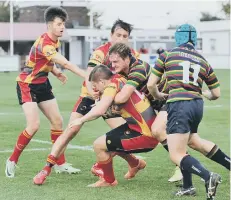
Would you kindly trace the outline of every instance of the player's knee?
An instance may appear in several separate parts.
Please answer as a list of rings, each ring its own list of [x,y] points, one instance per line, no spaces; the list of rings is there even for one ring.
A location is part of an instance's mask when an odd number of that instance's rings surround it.
[[[30,134],[35,134],[39,129],[40,125],[40,121],[38,120],[39,121],[35,121],[32,123],[28,123],[26,130],[27,129],[29,133]]]
[[[188,146],[192,149],[197,150],[197,146],[198,147],[195,143],[190,141],[188,144]]]
[[[52,119],[51,124],[51,125],[54,129],[58,129],[56,130],[62,129],[63,125],[63,119],[61,115],[59,116],[54,117],[54,119]]]
[[[104,137],[100,136],[102,137],[97,138],[94,142],[93,144],[94,150],[104,150],[106,145],[105,142],[106,144],[105,139],[105,137]]]
[[[153,127],[152,128],[152,132],[153,136],[157,138],[159,135],[160,131],[160,127],[156,126],[155,126]]]
[[[165,128],[161,126],[153,126],[152,129],[152,133],[155,138],[159,141],[162,141],[166,139],[167,137]]]
[[[193,139],[189,141],[188,144],[189,147],[195,150],[200,151],[202,147],[201,142],[201,140],[200,139],[196,139],[196,140]]]

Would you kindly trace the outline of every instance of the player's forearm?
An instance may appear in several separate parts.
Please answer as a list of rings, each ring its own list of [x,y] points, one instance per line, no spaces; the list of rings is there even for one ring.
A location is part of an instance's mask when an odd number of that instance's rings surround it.
[[[102,116],[106,111],[104,111],[104,109],[99,108],[101,107],[96,106],[92,108],[90,112],[89,112],[81,118],[81,121],[84,123],[88,121],[91,121],[96,119]]]
[[[86,72],[85,71],[81,69],[77,66],[73,64],[68,61],[69,62],[67,62],[62,66],[66,69],[67,69],[72,72],[79,76],[82,76],[80,77],[85,78],[86,74]]]
[[[57,77],[58,76],[63,73],[55,66],[54,66],[51,72],[53,75]]]
[[[159,93],[159,92],[158,88],[156,84],[150,85],[152,86],[148,85],[148,87],[147,87],[150,94],[155,98],[157,98]]]
[[[120,92],[118,93],[117,94],[115,97],[114,102],[116,104],[122,104],[128,101],[129,97],[128,95],[121,92]]]
[[[216,100],[220,97],[220,93],[218,94],[214,93],[210,91],[206,91],[202,93],[204,97],[205,97],[209,100]]]

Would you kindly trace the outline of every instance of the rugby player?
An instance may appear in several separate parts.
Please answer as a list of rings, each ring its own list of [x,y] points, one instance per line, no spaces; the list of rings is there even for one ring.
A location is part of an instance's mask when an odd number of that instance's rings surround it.
[[[206,60],[195,48],[197,41],[197,33],[195,28],[189,24],[183,24],[177,28],[175,33],[176,47],[161,54],[155,66],[152,74],[149,79],[148,88],[153,97],[160,100],[165,100],[167,97],[167,138],[170,156],[171,160],[180,167],[183,175],[183,188],[176,192],[176,196],[191,195],[195,195],[195,189],[192,183],[192,174],[196,174],[205,180],[206,195],[206,199],[215,199],[216,191],[218,185],[221,181],[221,175],[209,171],[196,159],[186,153],[188,142],[200,146],[202,141],[199,136],[197,131],[203,115],[202,85],[204,81],[210,90],[203,93],[203,95],[210,100],[217,100],[220,96],[220,85],[212,67],[210,65]],[[167,95],[158,91],[157,84],[163,74],[165,72],[169,91]],[[223,152],[219,151],[214,152],[214,148],[212,153],[213,155],[218,153],[220,156],[219,163],[223,164],[226,157]],[[230,165],[230,158],[229,162],[225,161]]]
[[[114,175],[112,163],[113,157],[110,152],[138,153],[151,151],[160,143],[152,135],[151,130],[151,126],[156,116],[147,97],[135,90],[131,95],[127,102],[119,106],[120,115],[126,120],[126,123],[112,130],[95,140],[94,145],[94,149],[97,159],[97,165],[98,169],[94,172],[97,173],[100,178],[96,183],[89,185],[89,187],[104,187],[117,185],[118,183]],[[92,82],[92,86],[102,93],[100,100],[87,114],[82,117],[75,120],[70,124],[70,128],[95,119],[103,115],[113,103],[115,96],[124,86],[126,82],[126,79],[120,75],[116,74],[114,75],[107,66],[101,65],[97,65],[90,74],[89,80]],[[140,165],[140,168],[144,168],[146,165]]]
[[[16,165],[22,152],[28,144],[39,128],[40,124],[39,114],[38,110],[40,109],[50,122],[52,144],[53,144],[62,133],[62,127],[63,123],[57,102],[52,91],[52,87],[49,81],[48,76],[49,72],[52,72],[60,81],[64,83],[67,81],[67,77],[59,70],[55,67],[54,63],[61,64],[64,68],[69,70],[79,76],[85,78],[85,72],[75,65],[71,63],[63,56],[57,52],[60,44],[59,39],[63,34],[65,27],[65,22],[68,16],[66,11],[62,8],[58,7],[50,7],[45,11],[44,16],[47,27],[47,32],[40,36],[34,43],[30,50],[29,57],[17,79],[17,93],[20,106],[21,105],[26,118],[27,124],[25,129],[20,133],[13,152],[6,162],[5,173],[7,177],[12,178],[15,176]],[[70,164],[66,163],[64,154],[61,154],[58,158],[55,168],[57,172],[77,173],[80,170],[73,168]]]

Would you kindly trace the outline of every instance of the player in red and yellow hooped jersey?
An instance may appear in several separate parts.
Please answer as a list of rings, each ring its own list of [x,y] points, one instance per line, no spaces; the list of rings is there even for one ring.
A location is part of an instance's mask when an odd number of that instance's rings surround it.
[[[51,126],[51,139],[53,144],[62,132],[62,118],[55,98],[52,92],[52,88],[48,79],[49,72],[51,72],[63,83],[67,82],[67,77],[63,74],[55,67],[54,63],[57,63],[81,77],[85,78],[85,72],[76,66],[70,63],[65,57],[58,53],[56,49],[59,47],[59,42],[58,38],[61,37],[65,28],[65,22],[68,16],[65,10],[59,7],[50,7],[45,12],[45,19],[48,30],[35,41],[30,51],[29,58],[21,72],[17,78],[17,92],[19,103],[22,107],[26,117],[27,125],[24,131],[19,136],[14,151],[6,163],[6,167],[5,172],[6,176],[11,178],[15,176],[15,170],[19,157],[23,150],[28,144],[33,136],[38,131],[40,122],[39,117],[39,109],[41,110],[50,122]],[[65,156],[62,154],[57,162],[58,166],[55,168],[60,172],[67,171],[70,173],[75,173],[80,170],[75,169],[65,162]]]
[[[122,125],[110,131],[97,139],[94,143],[94,148],[97,158],[97,167],[94,173],[100,177],[99,181],[89,186],[92,187],[98,187],[113,186],[118,185],[114,175],[112,164],[112,159],[113,157],[111,152],[138,153],[151,151],[157,146],[158,142],[152,135],[151,131],[151,127],[156,115],[147,97],[136,90],[131,95],[127,102],[120,106],[117,110],[126,122]],[[93,120],[103,115],[113,103],[116,94],[121,91],[121,90],[126,83],[126,79],[120,75],[114,75],[106,65],[98,65],[92,71],[89,78],[92,83],[92,86],[101,92],[100,101],[84,116],[75,120],[70,124],[70,128],[81,125],[86,122]],[[144,168],[146,165],[144,161],[139,163],[139,170]]]
[[[99,96],[98,92],[93,92],[91,85],[88,80],[89,75],[96,65],[102,63],[107,64],[110,69],[110,64],[108,59],[108,55],[109,47],[114,44],[118,42],[122,42],[127,43],[132,29],[131,25],[121,20],[117,20],[113,25],[111,31],[111,41],[108,43],[98,48],[94,51],[88,64],[87,73],[82,89],[80,96],[78,100],[75,105],[70,117],[70,122],[75,119],[82,117],[90,111],[95,103],[95,101]],[[82,125],[71,128],[67,128],[55,144],[53,145],[51,153],[47,159],[47,163],[43,170],[34,177],[34,184],[43,184],[52,167],[56,162],[57,158],[59,157],[63,150],[69,142],[81,129]],[[104,114],[104,119],[111,128],[117,127],[125,123],[125,120],[119,115],[114,114],[109,116]],[[134,156],[127,154],[121,152],[121,153],[116,154],[121,157],[127,161],[131,169],[138,166],[137,162],[143,162]],[[138,55],[133,49],[132,51],[137,57]],[[46,173],[43,172],[46,171]]]

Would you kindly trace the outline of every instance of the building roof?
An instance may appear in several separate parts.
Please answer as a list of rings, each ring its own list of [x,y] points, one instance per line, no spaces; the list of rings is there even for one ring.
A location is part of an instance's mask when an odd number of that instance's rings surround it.
[[[16,41],[33,41],[37,39],[37,37],[38,37],[45,32],[46,32],[46,25],[43,23],[14,23],[13,26],[13,39]],[[0,23],[0,41],[10,40],[10,23]],[[65,30],[63,37],[62,36],[61,40],[69,40],[69,37],[66,31]]]

